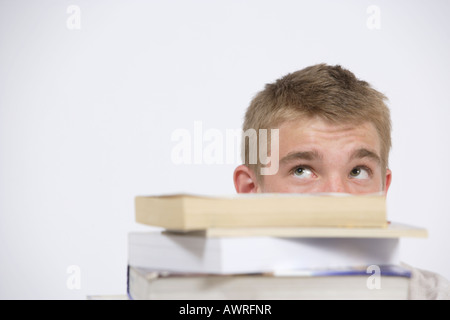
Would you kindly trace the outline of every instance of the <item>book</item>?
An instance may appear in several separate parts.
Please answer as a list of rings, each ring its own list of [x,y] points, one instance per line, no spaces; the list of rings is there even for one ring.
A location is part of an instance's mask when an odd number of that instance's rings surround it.
[[[188,234],[181,234],[159,231],[133,232],[128,234],[128,264],[132,266],[150,269],[165,270],[173,272],[223,274],[272,272],[278,270],[327,268],[335,268],[359,265],[379,265],[398,264],[399,238],[393,238],[301,237],[297,238],[256,236],[248,237],[206,237]]]
[[[386,200],[383,194],[360,195],[340,194],[277,194],[267,193],[265,194],[239,194],[232,196],[206,196],[187,194],[180,194],[157,196],[135,196],[135,218],[138,223],[160,227],[170,230],[188,231],[203,230],[210,228],[283,227],[362,227],[383,228],[387,227]]]
[[[95,294],[97,295],[90,295],[85,298],[88,300],[129,300],[129,296],[126,294],[108,295],[101,295]]]
[[[333,299],[348,300],[378,299],[391,300],[408,300],[409,283],[411,276],[411,272],[397,265],[388,265],[386,266],[366,266],[336,269],[293,270],[292,272],[274,273],[263,273],[232,275],[190,274],[145,269],[128,266],[127,289],[129,298],[135,300],[281,300],[310,300],[314,299],[329,300]]]
[[[239,228],[208,228],[204,230],[179,232],[179,234],[196,235],[206,237],[229,237],[260,236],[283,237],[307,237],[314,238],[318,237],[327,238],[403,238],[428,238],[428,231],[424,228],[396,222],[389,221],[386,228],[364,227],[345,228],[335,227],[271,227],[249,228],[237,227]]]

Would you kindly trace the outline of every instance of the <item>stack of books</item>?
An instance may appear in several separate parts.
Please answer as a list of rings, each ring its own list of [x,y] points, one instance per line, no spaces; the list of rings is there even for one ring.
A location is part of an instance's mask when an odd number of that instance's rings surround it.
[[[399,266],[399,242],[401,237],[427,237],[425,229],[387,221],[385,195],[301,194],[243,194],[227,197],[179,194],[162,196],[139,196],[135,198],[136,221],[143,224],[163,228],[163,231],[131,232],[128,238],[128,295],[130,299],[152,299],[200,300],[227,299],[233,300],[318,299],[407,299],[411,273]]]

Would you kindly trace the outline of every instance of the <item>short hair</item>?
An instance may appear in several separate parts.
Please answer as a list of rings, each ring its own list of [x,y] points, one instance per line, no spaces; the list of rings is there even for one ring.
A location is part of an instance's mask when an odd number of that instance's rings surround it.
[[[272,83],[266,84],[264,90],[258,92],[251,102],[246,112],[243,127],[243,134],[249,129],[258,130],[276,128],[286,121],[300,119],[305,116],[310,117],[318,116],[334,124],[345,123],[356,124],[370,121],[375,127],[380,138],[381,143],[380,158],[383,172],[387,169],[389,153],[391,146],[391,128],[390,111],[386,104],[387,99],[385,95],[372,88],[370,84],[356,78],[354,74],[338,65],[334,66],[323,64],[317,64],[286,75]],[[242,162],[253,170],[256,176],[260,179],[259,169],[261,165],[258,160],[257,164],[249,163],[249,147],[244,134],[243,140]]]

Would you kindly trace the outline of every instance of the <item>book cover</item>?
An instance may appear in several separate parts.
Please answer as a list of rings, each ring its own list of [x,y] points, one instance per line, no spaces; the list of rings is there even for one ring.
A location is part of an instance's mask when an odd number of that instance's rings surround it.
[[[135,201],[135,216],[138,223],[161,227],[168,229],[185,231],[196,230],[203,230],[208,228],[263,227],[370,227],[383,228],[387,226],[386,205],[385,196],[381,194],[363,195],[337,194],[272,194],[239,194],[232,196],[205,196],[185,194],[158,196],[136,196]]]
[[[409,271],[397,265],[383,265],[378,267],[378,274],[372,274],[372,266],[364,266],[334,269],[314,269],[292,270],[283,274],[269,273],[261,273],[230,275],[176,273],[165,271],[151,270],[129,266],[127,284],[129,299],[144,300],[170,299],[195,300],[222,300],[226,299],[237,300],[318,299],[407,299],[411,274]]]
[[[342,267],[377,264],[378,265],[395,264],[399,262],[398,254],[399,244],[399,238],[311,238],[251,237],[210,238],[199,236],[178,234],[156,231],[150,232],[131,232],[128,236],[128,264],[137,267],[165,270],[176,272],[206,273],[225,274],[262,272],[280,270]]]

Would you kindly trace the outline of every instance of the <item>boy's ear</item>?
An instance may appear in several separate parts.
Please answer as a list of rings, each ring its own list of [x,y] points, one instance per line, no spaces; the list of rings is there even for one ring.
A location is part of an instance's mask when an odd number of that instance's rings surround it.
[[[245,165],[239,165],[235,170],[233,176],[234,183],[237,193],[255,193],[259,192],[259,187],[254,172]]]
[[[385,194],[387,194],[388,190],[392,180],[392,171],[389,169],[386,170],[385,188],[384,191],[385,189]]]

